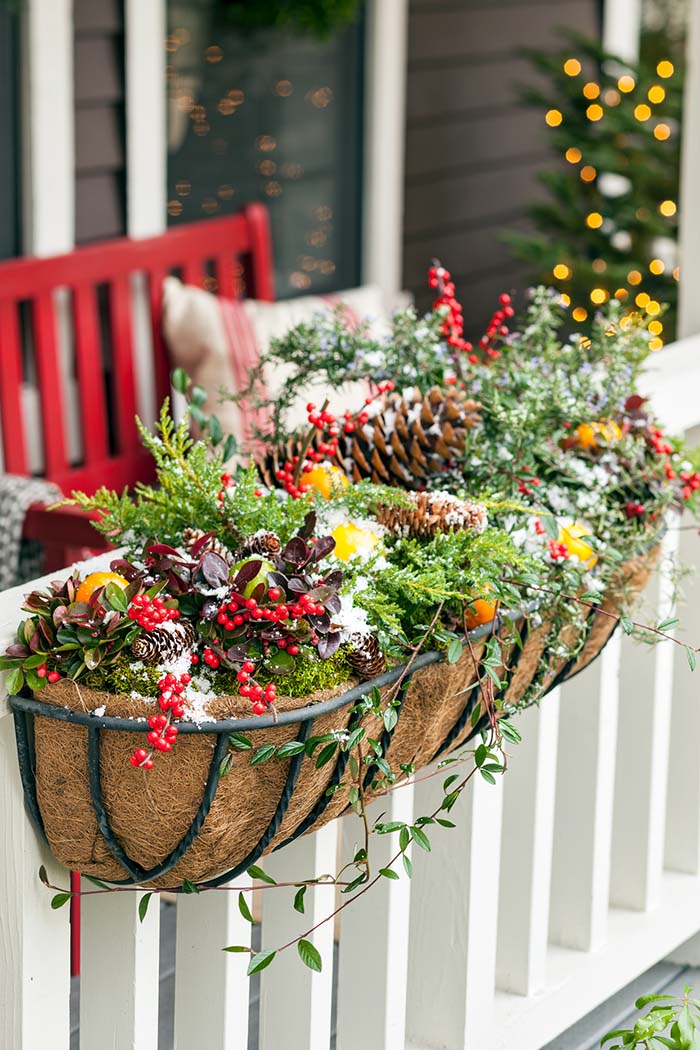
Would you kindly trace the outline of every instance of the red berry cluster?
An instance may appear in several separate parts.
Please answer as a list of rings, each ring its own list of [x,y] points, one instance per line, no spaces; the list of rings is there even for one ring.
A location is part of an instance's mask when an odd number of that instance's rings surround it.
[[[297,499],[303,497],[310,487],[303,479],[303,475],[311,472],[316,464],[335,457],[338,449],[341,424],[336,416],[328,411],[328,400],[319,409],[312,401],[306,405],[307,417],[310,429],[305,437],[303,452],[290,458],[275,473],[276,478],[291,497]],[[346,410],[342,417],[342,428],[348,435],[369,421],[369,414],[364,408],[354,413]],[[395,385],[392,381],[388,380],[379,383],[374,394],[365,398],[365,406],[369,405],[380,396],[393,390]],[[312,441],[316,432],[324,436],[312,446]]]
[[[680,493],[684,500],[688,500],[700,486],[700,474],[696,472],[681,471],[678,475],[669,461],[668,461],[665,466],[665,474],[667,479],[673,481],[678,477],[681,486]],[[655,427],[648,430],[647,438],[654,451],[659,455],[673,455],[673,447],[665,438],[662,431]]]
[[[47,681],[52,684],[60,680],[61,676],[57,670],[53,670],[49,671],[46,664],[43,664],[36,668],[36,673],[39,678],[47,678]]]
[[[249,660],[245,660],[237,674],[237,679],[239,683],[239,694],[250,699],[254,714],[263,714],[269,706],[275,704],[277,687],[274,683],[269,683],[263,687],[257,683],[251,676],[255,671],[255,664]]]
[[[220,481],[222,486],[217,495],[217,500],[221,508],[225,500],[227,490],[235,487],[235,482],[229,472],[223,472],[220,476]]]
[[[130,757],[130,764],[135,768],[152,769],[154,764],[153,751],[166,753],[170,751],[179,733],[178,727],[172,723],[172,718],[181,718],[184,714],[183,694],[191,679],[190,674],[181,674],[179,677],[172,673],[168,673],[158,683],[160,694],[158,701],[161,713],[152,715],[148,718],[149,732],[146,739],[153,749],[149,751],[144,748],[137,748]]]
[[[220,665],[220,657],[209,647],[205,647],[203,655],[203,659],[206,664],[213,669],[217,669]],[[198,658],[194,657],[192,659],[192,663],[198,662]]]
[[[633,501],[629,501],[626,505],[625,511],[628,518],[641,517],[645,514],[646,510],[643,504]]]
[[[543,535],[546,533],[546,529],[540,518],[534,520],[534,530],[537,535]]]
[[[231,631],[251,620],[267,620],[274,623],[279,623],[289,620],[298,620],[308,615],[322,615],[325,611],[323,605],[316,602],[307,594],[301,594],[296,602],[290,604],[285,600],[282,590],[277,587],[269,587],[266,596],[272,604],[262,607],[254,597],[246,599],[236,596],[222,603],[217,614],[217,622],[226,631]],[[207,658],[205,649],[205,663]]]
[[[479,360],[472,343],[463,338],[464,323],[462,306],[455,296],[455,286],[451,279],[451,273],[436,261],[428,270],[428,285],[439,292],[433,303],[433,309],[446,308],[445,316],[441,326],[441,333],[445,336],[447,344],[456,350],[467,354],[469,362],[475,365]],[[500,306],[493,314],[484,334],[479,341],[479,347],[488,358],[494,359],[500,357],[500,351],[496,349],[495,344],[499,338],[510,334],[506,320],[514,317],[511,296],[504,292],[499,298]],[[454,383],[455,379],[448,380]]]
[[[569,551],[566,545],[551,538],[548,542],[549,551],[551,558],[555,561],[565,560],[569,559],[570,555]]]
[[[680,479],[683,484],[681,491],[683,498],[687,500],[692,496],[693,492],[700,488],[700,474],[696,472],[691,474],[685,471],[680,473]]]
[[[456,350],[469,354],[471,363],[477,363],[478,359],[473,353],[473,345],[463,338],[464,325],[462,307],[455,295],[455,286],[451,279],[451,273],[435,261],[428,271],[428,281],[429,287],[438,291],[438,295],[433,304],[433,309],[446,308],[445,316],[440,329],[448,344]]]
[[[495,348],[495,344],[499,337],[504,337],[509,334],[509,326],[504,322],[514,316],[514,309],[511,304],[511,296],[506,293],[502,293],[499,298],[500,306],[493,314],[484,334],[479,341],[479,345],[488,358],[495,359],[500,356],[500,351]]]
[[[657,454],[664,455],[670,455],[673,451],[671,444],[664,438],[662,431],[658,428],[652,428],[649,432],[648,439],[654,450]]]
[[[152,598],[144,594],[134,596],[129,606],[128,616],[148,632],[152,631],[157,627],[167,621],[180,619],[180,613],[178,609],[167,607],[163,598],[159,597]]]
[[[530,475],[525,473],[518,482],[518,492],[529,497],[533,495],[533,487],[538,487],[541,483],[540,479],[533,475]]]

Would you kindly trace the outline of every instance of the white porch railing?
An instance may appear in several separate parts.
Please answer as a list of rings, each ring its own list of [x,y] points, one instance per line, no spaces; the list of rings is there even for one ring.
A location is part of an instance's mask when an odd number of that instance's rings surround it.
[[[668,642],[651,649],[616,638],[588,671],[518,719],[524,741],[515,751],[504,781],[494,788],[477,779],[456,807],[457,830],[434,833],[432,855],[414,851],[415,878],[384,882],[342,915],[339,932],[337,1006],[332,1018],[333,928],[329,922],[315,937],[324,958],[323,974],[312,974],[289,952],[261,975],[260,1050],[328,1050],[334,1023],[339,1050],[507,1050],[537,1050],[602,1001],[700,931],[700,683]],[[24,813],[10,714],[3,696],[0,709],[0,822],[5,840],[0,863],[0,1046],[5,1050],[69,1050],[69,910],[54,911],[36,873],[43,862],[54,880],[65,886],[67,878],[39,843]],[[152,906],[143,925],[137,920],[137,896],[125,893],[84,899],[82,919],[81,1050],[153,1050],[158,1044],[159,909]],[[175,1022],[176,1050],[247,1050],[249,1018],[246,959],[220,951],[224,944],[244,943],[251,929],[238,913],[236,894],[214,893],[178,899]],[[668,429],[687,431],[700,424],[700,339],[682,341],[654,358],[646,381]],[[339,835],[351,849],[354,827],[343,820],[267,859],[266,867],[279,881],[334,869]],[[282,890],[263,893],[262,944],[274,947],[332,910],[333,890],[310,891],[306,917],[297,916]],[[440,778],[394,792],[390,820],[430,811]],[[0,646],[10,642],[25,587],[0,594]],[[688,639],[700,639],[700,585],[693,584],[681,617]],[[679,542],[685,560],[700,564],[700,542],[695,532],[674,532],[665,541],[669,553]],[[654,584],[647,599],[665,615],[670,598]],[[693,944],[682,950],[689,959],[698,959]]]

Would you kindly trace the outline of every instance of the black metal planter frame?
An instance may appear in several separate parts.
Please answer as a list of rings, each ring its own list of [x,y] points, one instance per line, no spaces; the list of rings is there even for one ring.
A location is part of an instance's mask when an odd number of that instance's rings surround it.
[[[88,764],[89,786],[94,813],[100,831],[112,855],[130,875],[127,879],[110,881],[115,885],[141,885],[163,877],[182,859],[197,837],[207,817],[219,785],[221,764],[227,750],[229,733],[299,724],[298,740],[305,742],[310,737],[314,722],[320,716],[355,703],[375,688],[383,688],[401,680],[398,697],[397,724],[413,674],[420,669],[444,660],[444,654],[431,650],[416,657],[407,673],[405,663],[371,680],[360,683],[330,700],[278,714],[221,720],[199,724],[184,721],[178,723],[180,734],[214,735],[216,739],[202,800],[189,828],[178,844],[161,863],[150,869],[145,869],[129,857],[112,829],[103,799],[100,765],[100,734],[104,731],[149,732],[147,719],[138,720],[94,714],[51,705],[26,695],[13,695],[8,698],[13,711],[19,766],[27,811],[39,834],[48,842],[37,798],[33,721],[38,716],[86,727],[88,736]],[[303,751],[290,759],[287,779],[274,814],[257,844],[239,865],[212,879],[197,884],[203,887],[216,887],[241,875],[264,854],[280,827],[292,797],[305,755]],[[435,761],[447,752],[463,746],[485,725],[485,716],[463,736],[480,692],[478,680],[471,689],[463,712],[431,759]],[[340,752],[329,787],[291,836],[274,848],[281,849],[313,826],[322,815],[330,801],[333,789],[341,782],[349,757],[349,752]],[[576,660],[575,656],[560,670],[548,691],[568,677]],[[495,630],[491,623],[469,632],[470,639],[478,641]],[[383,756],[388,754],[393,732],[385,729],[381,742]],[[512,621],[523,618],[523,612],[504,612],[499,619]],[[506,691],[517,666],[517,657],[509,670],[501,695]],[[586,620],[586,637],[596,617],[594,613]],[[526,619],[521,632],[524,647],[528,623]],[[373,774],[368,770],[366,784]],[[183,887],[172,887],[177,893]]]

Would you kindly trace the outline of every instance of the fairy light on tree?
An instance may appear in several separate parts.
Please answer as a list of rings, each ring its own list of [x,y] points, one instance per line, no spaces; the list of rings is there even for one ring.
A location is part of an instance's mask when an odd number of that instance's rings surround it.
[[[663,54],[650,63],[631,64],[603,51],[596,42],[577,37],[566,53],[530,52],[531,61],[547,80],[548,88],[527,90],[523,100],[541,111],[548,139],[557,158],[556,166],[540,175],[550,197],[528,209],[537,232],[508,235],[516,256],[530,264],[532,281],[553,283],[566,297],[574,323],[585,330],[599,307],[613,297],[632,310],[640,309],[634,300],[642,293],[652,338],[663,341],[674,338],[677,291],[677,260],[679,133],[682,98],[682,76],[672,61]]]

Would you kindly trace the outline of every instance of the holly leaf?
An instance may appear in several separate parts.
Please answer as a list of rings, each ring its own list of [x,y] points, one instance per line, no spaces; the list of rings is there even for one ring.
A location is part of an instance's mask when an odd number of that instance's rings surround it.
[[[8,694],[13,695],[19,693],[24,684],[24,674],[21,668],[14,668],[8,675],[6,683],[6,689]]]
[[[297,944],[298,954],[305,966],[316,972],[322,972],[322,960],[319,952],[311,942],[302,938]]]
[[[307,887],[303,884],[297,891],[294,898],[293,906],[296,911],[303,914],[305,910],[304,899]]]
[[[138,906],[138,913],[140,922],[143,923],[148,911],[148,909],[153,893],[152,891],[146,893],[140,898]]]
[[[250,976],[261,971],[270,965],[275,957],[277,951],[271,950],[266,950],[258,953],[253,956],[249,964],[246,975]]]
[[[218,588],[224,586],[228,580],[229,571],[227,563],[220,555],[213,551],[207,551],[203,556],[200,563],[200,571],[208,585],[214,588]]]
[[[256,923],[250,910],[244,895],[243,892],[239,892],[238,899],[238,907],[241,914],[245,920],[252,924]]]
[[[247,874],[253,879],[257,879],[271,885],[276,885],[276,881],[261,868],[256,865],[251,865],[247,870]]]

